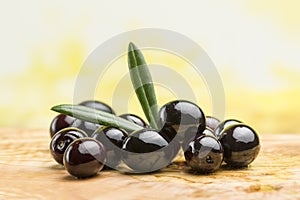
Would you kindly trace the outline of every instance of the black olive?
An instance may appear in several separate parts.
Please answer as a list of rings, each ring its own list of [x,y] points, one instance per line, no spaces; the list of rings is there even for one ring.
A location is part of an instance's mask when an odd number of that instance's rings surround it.
[[[187,149],[184,154],[187,164],[194,170],[201,173],[210,173],[215,171],[220,168],[221,165],[223,160],[223,150],[222,146],[218,140],[214,137],[210,136],[202,135],[190,143]]]
[[[104,146],[98,141],[92,138],[81,138],[72,142],[66,150],[64,156],[63,162],[66,169],[70,174],[78,178],[84,178],[93,176],[97,174],[103,167],[105,163],[106,155]]]
[[[249,165],[257,156],[260,150],[260,143],[259,138],[257,134],[250,126],[243,124],[234,124],[229,126],[222,131],[219,139],[224,149],[224,161],[229,165],[235,167],[245,167]]]
[[[175,130],[174,135],[169,135],[170,139],[177,137],[179,142],[191,140],[195,138],[197,132],[203,132],[206,126],[205,123],[205,116],[202,110],[195,104],[191,102],[184,100],[177,100],[168,103],[161,107],[159,114],[159,125],[163,131],[165,129],[171,129]]]
[[[73,122],[75,119],[75,118],[62,114],[60,114],[56,116],[52,121],[50,125],[50,134],[51,138],[59,131],[70,126]]]
[[[68,127],[70,128],[65,128],[56,133],[52,138],[50,144],[50,150],[52,157],[53,155],[54,160],[58,162],[59,164],[63,164],[63,156],[65,151],[70,144],[75,140],[80,138],[87,137],[87,134],[83,131],[79,129],[75,128],[72,128]]]
[[[170,163],[177,153],[171,145],[170,146],[167,140],[155,130],[151,129],[143,129],[132,133],[124,142],[123,146],[123,150],[128,151],[121,157],[126,165],[131,168],[133,173],[145,173],[159,170],[166,166]]]

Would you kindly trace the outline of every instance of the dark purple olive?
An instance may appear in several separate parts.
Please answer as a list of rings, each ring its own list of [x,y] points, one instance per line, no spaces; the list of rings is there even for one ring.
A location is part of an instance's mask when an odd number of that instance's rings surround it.
[[[70,126],[73,122],[75,119],[75,118],[62,114],[60,114],[56,116],[52,121],[50,125],[50,130],[49,130],[51,138],[59,131]]]
[[[78,178],[85,178],[93,176],[97,174],[103,167],[105,163],[106,155],[105,149],[103,145],[98,141],[92,138],[81,138],[72,142],[66,150],[64,156],[63,162],[66,169],[70,174]]]
[[[159,170],[167,166],[171,162],[174,157],[175,152],[173,146],[168,146],[168,141],[161,135],[155,130],[151,129],[143,129],[132,133],[124,142],[123,146],[123,150],[128,151],[122,157],[124,163],[133,170],[132,173],[146,173]]]
[[[78,128],[86,132],[89,137],[91,137],[92,134],[98,129],[102,127],[102,125],[90,122],[85,121],[78,119],[77,119],[69,126]]]
[[[213,130],[215,130],[218,125],[220,122],[220,120],[214,117],[210,116],[206,116],[206,126]]]
[[[99,101],[93,100],[86,100],[88,101],[84,101],[79,104],[80,105],[86,106],[92,108],[113,114],[115,114],[115,112],[111,107],[104,103]]]
[[[143,119],[136,115],[132,114],[123,114],[118,116],[129,121],[133,122],[133,123],[145,128],[149,128],[149,126]]]
[[[220,135],[223,130],[227,127],[231,125],[236,124],[242,123],[241,121],[234,119],[228,119],[224,121],[223,121],[220,123],[218,125],[214,131],[215,136],[218,138],[220,138]]]
[[[70,128],[65,128],[57,132],[52,138],[50,144],[50,150],[51,154],[56,162],[63,165],[63,156],[65,151],[70,144],[75,140],[80,138],[87,137],[87,134],[83,131],[79,129],[75,128],[72,128],[68,127]]]
[[[191,102],[184,100],[177,100],[168,103],[161,107],[159,111],[159,125],[161,129],[166,128],[173,128],[176,134],[170,137],[172,140],[178,133],[178,139],[181,143],[184,137],[186,140],[193,139],[196,135],[197,132],[201,132],[206,128],[205,121],[205,116],[202,110],[195,104]]]
[[[125,130],[119,129],[120,128],[110,127],[105,126],[95,131],[92,137],[102,143],[106,150],[107,160],[105,165],[109,168],[117,169],[115,168],[120,164],[121,160],[121,154],[116,149],[116,148],[121,149],[123,145],[124,140],[126,139],[128,135]]]
[[[224,149],[224,161],[229,165],[233,167],[245,167],[249,165],[257,156],[260,150],[260,143],[259,138],[257,134],[251,127],[244,124],[234,124],[229,126],[222,131],[219,139]]]
[[[190,143],[187,150],[186,150],[184,154],[187,164],[195,171],[201,173],[211,173],[215,171],[220,168],[221,165],[223,160],[223,150],[222,146],[218,140],[214,137],[210,136],[202,135]]]

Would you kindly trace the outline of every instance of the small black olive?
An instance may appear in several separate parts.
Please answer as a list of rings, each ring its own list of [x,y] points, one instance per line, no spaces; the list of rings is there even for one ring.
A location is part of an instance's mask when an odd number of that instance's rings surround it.
[[[175,130],[174,135],[170,135],[169,138],[172,139],[176,137],[180,144],[184,140],[191,140],[195,138],[197,132],[203,132],[206,126],[205,121],[205,116],[202,110],[195,104],[191,102],[184,100],[177,100],[170,102],[161,107],[159,111],[159,125],[162,131],[165,129],[171,130],[169,129]]]
[[[51,138],[59,131],[63,129],[68,127],[74,122],[75,118],[72,117],[64,114],[60,114],[56,116],[52,121],[50,125],[50,134]]]
[[[177,154],[177,153],[173,146],[169,145],[168,141],[161,135],[156,130],[150,129],[143,129],[132,133],[124,142],[123,146],[123,150],[128,151],[122,157],[124,163],[133,170],[132,173],[145,173],[159,170],[169,164]]]
[[[64,154],[64,158],[63,162],[66,169],[70,174],[78,178],[85,178],[93,176],[97,174],[103,167],[105,163],[106,158],[106,154],[104,146],[98,141],[92,138],[81,138],[72,142],[66,150]]]
[[[223,150],[222,146],[218,140],[214,137],[210,136],[202,135],[190,143],[187,149],[184,154],[187,164],[194,170],[200,173],[210,173],[215,171],[220,168],[221,165],[223,160]]]
[[[255,160],[260,150],[260,143],[258,135],[250,126],[243,124],[234,124],[229,126],[222,131],[219,139],[224,149],[224,161],[229,165],[233,167],[245,167]]]
[[[63,156],[65,151],[70,144],[75,140],[80,138],[87,137],[87,134],[83,131],[77,128],[67,127],[69,128],[65,128],[56,133],[52,138],[50,144],[50,150],[51,154],[55,161],[59,162],[58,163],[63,165]]]

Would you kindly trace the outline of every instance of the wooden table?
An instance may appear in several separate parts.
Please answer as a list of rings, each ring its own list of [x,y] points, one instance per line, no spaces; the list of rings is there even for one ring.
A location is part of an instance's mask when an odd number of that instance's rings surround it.
[[[300,199],[300,135],[261,135],[262,147],[261,151],[258,157],[249,168],[240,170],[230,170],[225,167],[213,174],[209,175],[197,175],[190,173],[187,167],[182,163],[174,164],[167,168],[159,172],[145,175],[129,175],[121,173],[117,171],[104,171],[94,178],[79,180],[72,177],[61,167],[52,160],[48,149],[50,140],[49,135],[47,130],[36,130],[4,129],[0,129],[0,199],[122,199],[197,199],[201,198],[210,199],[273,199]]]

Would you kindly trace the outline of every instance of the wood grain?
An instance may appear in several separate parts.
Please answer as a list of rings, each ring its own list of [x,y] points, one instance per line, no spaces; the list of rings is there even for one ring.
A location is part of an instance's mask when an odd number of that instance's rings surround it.
[[[176,163],[164,169],[159,172],[145,175],[131,175],[125,174],[115,171],[104,171],[94,178],[79,180],[72,177],[60,166],[53,161],[49,153],[48,147],[50,140],[48,131],[37,129],[33,130],[7,129],[0,129],[0,171],[1,175],[0,184],[0,199],[122,199],[199,199],[203,198],[208,199],[300,199],[300,155],[299,150],[300,142],[300,135],[261,135],[262,147],[261,152],[258,157],[249,168],[240,170],[230,170],[225,166],[220,170],[213,174],[209,175],[197,175],[190,172],[187,166],[183,163]]]

